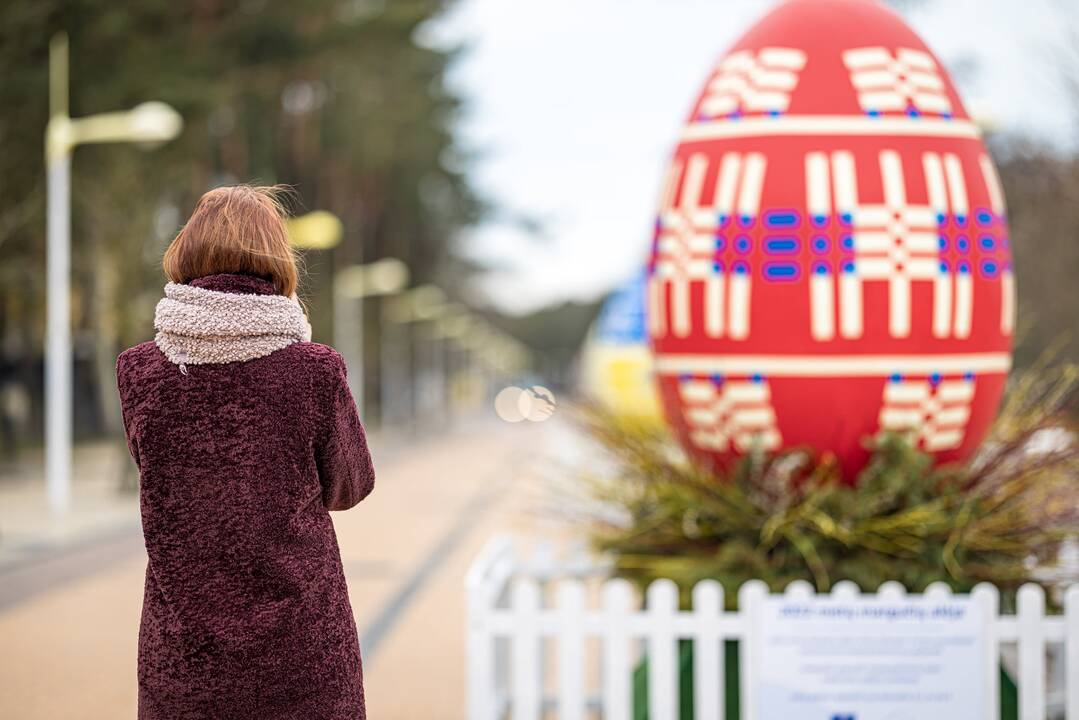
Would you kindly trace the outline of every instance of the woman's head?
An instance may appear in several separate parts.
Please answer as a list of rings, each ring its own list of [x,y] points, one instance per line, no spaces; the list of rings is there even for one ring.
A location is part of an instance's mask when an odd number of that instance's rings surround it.
[[[284,221],[286,214],[279,199],[282,189],[277,187],[256,187],[238,185],[217,188],[206,193],[199,200],[190,218],[166,251],[163,261],[164,272],[171,282],[186,283],[196,278],[219,273],[243,273],[266,277],[272,280],[278,293],[287,296],[297,291],[298,277],[296,257],[290,245]]]

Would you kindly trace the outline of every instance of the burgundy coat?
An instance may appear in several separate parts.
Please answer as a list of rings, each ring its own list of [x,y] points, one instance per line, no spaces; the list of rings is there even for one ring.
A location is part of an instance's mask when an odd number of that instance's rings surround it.
[[[261,358],[224,364],[188,365],[185,375],[150,341],[124,351],[117,360],[117,375],[127,441],[141,475],[141,513],[148,559],[138,653],[139,720],[362,720],[365,716],[359,644],[334,530],[328,511],[350,509],[372,490],[375,475],[341,356],[329,346],[299,341]],[[217,291],[272,294],[273,284],[261,278],[227,274],[195,279],[190,284]]]

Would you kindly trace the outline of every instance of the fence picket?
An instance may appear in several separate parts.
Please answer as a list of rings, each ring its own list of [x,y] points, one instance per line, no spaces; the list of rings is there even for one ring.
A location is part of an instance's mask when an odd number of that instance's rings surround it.
[[[1000,661],[999,642],[997,630],[997,620],[999,613],[999,590],[991,584],[982,582],[975,586],[971,593],[972,600],[980,606],[984,623],[982,631],[984,640],[983,653],[983,685],[984,689],[983,712],[987,720],[1000,720]]]
[[[633,700],[631,682],[632,670],[628,628],[633,596],[632,584],[623,579],[611,579],[604,583],[601,600],[604,616],[604,636],[602,682],[602,715],[605,720],[630,720]]]
[[[814,594],[814,588],[812,584],[805,580],[796,580],[789,583],[783,593],[788,597],[801,600],[812,598]]]
[[[831,591],[832,596],[837,599],[847,601],[856,599],[861,593],[860,589],[854,582],[847,580],[842,580],[834,584]]]
[[[888,601],[895,601],[902,600],[906,595],[906,589],[902,584],[896,581],[886,581],[879,586],[877,593],[878,597]]]
[[[491,586],[501,578],[491,578],[491,571],[513,553],[512,541],[505,537],[497,537],[488,544],[466,575],[465,584],[467,590],[466,633],[466,660],[468,668],[467,706],[468,717],[477,720],[493,720],[496,716],[495,658],[493,637],[486,627],[486,617],[493,604],[496,589]]]
[[[952,591],[949,585],[939,580],[928,585],[922,594],[927,598],[933,600],[946,600],[952,596]]]
[[[559,584],[557,601],[559,618],[557,639],[558,645],[558,670],[559,682],[558,711],[560,720],[584,720],[585,706],[583,681],[584,677],[584,644],[583,621],[585,610],[585,588],[579,580],[564,580]]]
[[[721,649],[722,639],[715,630],[723,612],[723,588],[716,580],[704,580],[697,583],[692,592],[693,613],[696,617],[694,643],[694,676],[693,681],[695,717],[708,718],[721,718],[723,710],[725,673]]]
[[[1070,587],[1065,594],[1065,650],[1066,720],[1079,720],[1079,584]]]
[[[539,613],[541,598],[538,582],[529,577],[520,577],[515,580],[511,596],[515,616],[512,655],[512,690],[511,705],[513,720],[539,720],[541,715],[540,696],[543,686],[540,659]]]
[[[493,638],[482,628],[482,610],[470,605],[475,602],[471,597],[467,621],[468,625],[466,644],[466,658],[468,665],[468,688],[467,695],[468,717],[477,720],[495,720],[494,696],[495,697]]]
[[[679,695],[677,682],[678,652],[674,624],[674,616],[678,609],[678,589],[672,580],[660,579],[651,583],[647,590],[647,612],[651,626],[648,633],[648,666],[649,720],[678,720]]]
[[[743,720],[757,720],[757,714],[755,690],[757,676],[759,675],[759,643],[760,637],[762,604],[768,592],[768,587],[763,581],[752,580],[743,584],[738,590],[738,609],[744,630],[739,647],[739,672],[740,704]]]
[[[1026,584],[1019,589],[1017,599],[1019,674],[1019,720],[1044,720],[1046,716],[1046,675],[1044,630],[1042,626],[1045,603],[1044,593],[1040,585]]]

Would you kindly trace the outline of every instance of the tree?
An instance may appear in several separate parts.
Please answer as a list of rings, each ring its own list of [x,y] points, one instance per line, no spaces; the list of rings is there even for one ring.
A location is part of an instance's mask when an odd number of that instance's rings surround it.
[[[0,185],[0,335],[4,356],[25,385],[38,386],[44,312],[44,196],[43,137],[47,116],[47,44],[53,33],[65,29],[71,37],[71,108],[73,116],[126,108],[151,98],[169,102],[185,117],[185,131],[178,140],[150,153],[126,146],[80,148],[75,159],[73,245],[77,388],[97,395],[99,412],[78,418],[83,431],[115,425],[112,362],[120,348],[150,338],[153,305],[161,293],[160,256],[202,191],[231,182],[286,183],[296,188],[297,209],[328,209],[345,220],[345,240],[330,254],[310,254],[306,292],[317,336],[326,338],[331,321],[327,278],[335,266],[394,254],[408,262],[418,282],[459,280],[467,271],[449,252],[455,232],[480,217],[484,208],[453,159],[464,156],[453,135],[460,102],[445,86],[444,75],[456,52],[425,48],[415,41],[417,29],[448,6],[447,0],[309,0],[303,3],[276,3],[263,0],[144,0],[138,3],[74,0],[39,3],[26,0],[0,7],[1,136],[0,171],[8,181]]]

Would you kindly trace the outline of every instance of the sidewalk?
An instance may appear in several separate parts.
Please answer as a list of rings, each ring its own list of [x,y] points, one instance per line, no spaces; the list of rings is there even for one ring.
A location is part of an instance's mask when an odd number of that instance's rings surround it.
[[[135,467],[121,438],[79,444],[74,448],[71,508],[65,514],[57,515],[49,508],[46,492],[43,451],[39,448],[24,451],[16,462],[0,466],[0,573],[21,566],[35,558],[61,553],[95,541],[141,531],[137,488],[121,489],[121,479],[126,471],[134,482]],[[407,449],[414,438],[405,430],[372,433],[368,440],[381,461],[388,460]],[[467,433],[477,425],[478,420],[467,420],[454,430],[454,434]]]
[[[371,440],[378,476],[375,492],[357,508],[334,516],[356,621],[361,637],[369,715],[380,720],[450,720],[464,716],[464,572],[490,534],[507,531],[522,537],[553,531],[536,511],[553,475],[560,475],[567,432],[554,420],[540,424],[474,423],[422,441],[374,436]],[[0,604],[0,633],[6,650],[0,656],[0,716],[28,719],[61,717],[111,720],[133,716],[136,701],[135,662],[145,560],[135,499],[102,491],[87,472],[77,484],[89,504],[93,486],[113,525],[75,519],[79,513],[33,540],[30,519],[19,520],[13,506],[0,511],[0,521],[11,523],[9,539],[22,539],[21,552],[6,569],[0,565],[0,587],[18,586],[22,595]],[[0,491],[0,503],[17,496],[8,482]],[[97,457],[103,475],[109,472],[108,452]]]
[[[131,460],[125,445],[119,439],[78,445],[73,452],[73,476],[71,509],[60,517],[49,511],[45,488],[43,457],[40,449],[24,452],[17,463],[6,467],[0,477],[0,572],[14,568],[42,555],[60,551],[102,538],[139,530],[138,496],[135,491],[121,492],[119,481]]]

